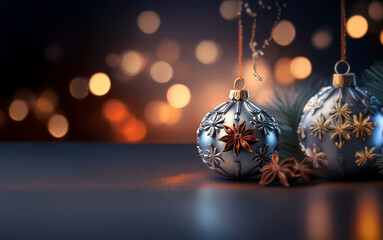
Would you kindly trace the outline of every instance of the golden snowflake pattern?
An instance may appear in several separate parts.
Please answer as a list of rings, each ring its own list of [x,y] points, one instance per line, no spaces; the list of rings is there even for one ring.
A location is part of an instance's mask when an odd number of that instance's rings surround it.
[[[321,138],[322,140],[323,135],[330,131],[330,127],[331,123],[330,121],[325,119],[323,115],[321,114],[317,119],[313,119],[311,123],[309,124],[309,128],[314,136],[318,136],[320,140]]]
[[[331,140],[335,142],[336,146],[340,149],[343,147],[345,140],[349,140],[351,139],[350,134],[351,129],[352,131],[352,125],[348,122],[337,121],[337,122],[332,123],[330,126],[331,132],[333,133],[331,136]]]
[[[357,158],[356,163],[358,167],[363,166],[368,162],[366,161],[373,160],[375,157],[377,155],[373,152],[375,151],[375,147],[374,147],[369,150],[368,149],[366,145],[364,151],[360,151],[356,152],[355,157]]]
[[[338,99],[340,100],[336,101],[336,104],[331,107],[331,110],[329,114],[331,115],[334,120],[340,121],[345,120],[349,120],[352,113],[351,107],[346,103],[345,105],[342,100],[343,99]]]
[[[363,119],[362,113],[359,113],[359,117],[358,118],[355,114],[353,117],[353,124],[352,122],[353,131],[351,132],[355,133],[356,137],[364,140],[366,134],[367,135],[371,135],[372,133],[372,131],[376,125],[376,123],[374,122],[368,121],[370,120],[370,116],[368,116]]]

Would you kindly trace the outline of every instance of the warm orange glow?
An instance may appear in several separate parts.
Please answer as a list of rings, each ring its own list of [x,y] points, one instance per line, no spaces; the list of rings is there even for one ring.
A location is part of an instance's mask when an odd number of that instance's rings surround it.
[[[380,33],[380,42],[383,46],[383,29]]]
[[[69,90],[73,98],[78,99],[83,99],[87,97],[89,93],[89,88],[87,79],[80,77],[76,77],[71,81],[69,86]]]
[[[111,85],[111,82],[109,76],[104,73],[99,72],[101,73],[96,73],[93,75],[92,76],[89,81],[89,88],[92,94],[93,94],[96,96],[102,96],[108,93],[110,89]]]
[[[294,26],[290,21],[286,20],[281,20],[274,29],[272,33],[273,40],[279,45],[282,46],[286,46],[292,43],[295,38],[296,34],[296,31]]]
[[[224,0],[220,5],[219,10],[221,17],[227,20],[232,20],[236,18],[237,16],[238,7],[238,3],[237,1],[229,0]]]
[[[290,70],[290,66],[291,60],[288,58],[280,58],[275,64],[275,68],[274,73],[276,80],[280,83],[284,85],[288,85],[292,84],[295,80],[295,79]]]
[[[362,16],[360,15],[355,15],[351,17],[350,17],[347,22],[347,32],[350,37],[353,38],[357,39],[362,37],[367,33],[368,29],[368,23],[366,19]]]
[[[49,113],[53,112],[54,108],[54,106],[51,100],[48,98],[44,96],[42,96],[37,99],[36,104],[37,109],[43,113]]]
[[[331,35],[328,31],[324,30],[320,30],[315,33],[312,38],[312,43],[316,48],[321,50],[325,49],[329,47],[332,41],[332,39]]]
[[[159,124],[173,125],[177,123],[181,119],[182,115],[182,110],[171,106],[168,103],[159,101],[153,101],[149,103],[145,109],[145,116],[148,122],[152,124],[153,125],[161,125]]]
[[[143,57],[139,52],[135,51],[127,51],[122,54],[120,65],[121,70],[127,75],[130,76],[134,76],[141,72],[144,66],[145,62]]]
[[[312,197],[308,199],[307,213],[306,219],[307,227],[307,240],[315,240],[330,239],[332,231],[332,224],[331,209],[328,201],[319,194]]]
[[[167,99],[170,105],[176,108],[182,108],[186,106],[190,102],[191,96],[190,91],[188,87],[182,84],[174,84],[168,89],[167,94]]]
[[[12,120],[13,119],[15,121],[21,121],[25,119],[28,114],[29,110],[29,108],[27,104],[24,100],[14,100],[10,105],[9,110],[9,114]]]
[[[153,80],[160,83],[164,83],[169,81],[172,78],[173,74],[173,69],[169,63],[162,61],[160,61],[153,64],[150,69],[150,74]]]
[[[155,33],[158,29],[160,25],[160,18],[158,14],[156,12],[148,10],[141,13],[138,17],[137,21],[138,27],[142,32],[147,34],[151,34]]]
[[[196,48],[195,54],[198,61],[204,64],[212,64],[216,62],[220,59],[221,51],[219,45],[213,41],[208,40],[204,40],[199,43]]]
[[[383,6],[381,2],[377,1],[372,1],[369,6],[368,9],[368,13],[372,20],[379,21],[383,19]]]
[[[379,216],[380,210],[380,205],[377,199],[375,194],[371,193],[363,193],[358,200],[357,204],[356,215],[356,240],[377,240],[382,239],[381,223],[380,214]]]
[[[123,129],[122,132],[124,136],[128,142],[136,142],[141,140],[145,137],[147,133],[147,129],[146,125],[142,121],[135,119],[130,119],[130,121],[129,121],[123,125]]]
[[[178,43],[174,40],[168,39],[164,39],[166,40],[161,41],[161,43],[157,46],[156,51],[157,58],[164,61],[171,63],[175,63],[178,59],[180,54],[180,47]]]
[[[128,118],[129,113],[126,106],[119,100],[115,99],[111,99],[104,104],[103,109],[103,114],[106,119],[111,122],[114,123],[122,122],[127,116]]]
[[[311,74],[312,68],[311,62],[305,57],[300,56],[293,59],[290,64],[290,70],[293,76],[297,79],[304,79],[308,77]]]
[[[56,138],[60,138],[64,137],[67,133],[69,128],[69,124],[68,121],[65,116],[58,114],[56,114],[49,119],[48,126],[48,130],[51,135]]]
[[[121,59],[119,55],[115,53],[109,53],[106,58],[105,60],[107,65],[110,67],[116,67],[120,65],[120,63]]]

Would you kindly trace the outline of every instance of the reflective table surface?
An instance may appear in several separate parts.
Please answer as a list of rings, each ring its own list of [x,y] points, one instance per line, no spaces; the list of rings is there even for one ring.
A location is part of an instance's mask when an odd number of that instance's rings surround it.
[[[240,181],[226,180],[206,168],[200,159],[194,145],[127,145],[92,143],[0,143],[0,239],[316,239],[383,239],[383,182],[319,182],[303,186],[295,186],[289,189],[277,186],[263,187],[252,181]]]

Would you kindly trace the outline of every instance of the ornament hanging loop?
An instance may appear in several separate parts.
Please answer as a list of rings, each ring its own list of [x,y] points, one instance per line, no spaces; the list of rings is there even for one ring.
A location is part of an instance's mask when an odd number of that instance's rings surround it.
[[[243,79],[238,78],[236,79],[235,80],[233,84],[234,89],[237,90],[244,90],[246,86],[246,81]],[[242,88],[237,87],[238,84],[240,84],[240,82],[243,82],[243,84]]]
[[[336,74],[348,74],[350,71],[350,65],[346,60],[342,60],[342,59],[338,61],[337,61],[334,67],[334,70]],[[345,73],[339,73],[338,68],[339,64],[340,64],[343,63],[347,66],[347,69]]]

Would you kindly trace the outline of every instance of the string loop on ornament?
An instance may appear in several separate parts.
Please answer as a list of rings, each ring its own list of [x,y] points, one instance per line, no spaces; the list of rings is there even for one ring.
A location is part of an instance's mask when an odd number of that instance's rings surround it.
[[[350,71],[350,65],[346,60],[342,60],[342,59],[338,61],[337,61],[334,67],[334,69],[337,75],[338,74],[348,74]],[[339,64],[340,64],[342,63],[346,64],[347,68],[346,72],[344,73],[339,73],[338,68]]]
[[[233,84],[235,90],[244,90],[246,86],[246,81],[243,79],[238,78],[236,79],[235,80]],[[243,81],[243,85],[244,84],[242,88],[240,89],[237,88],[237,85],[239,81]]]

